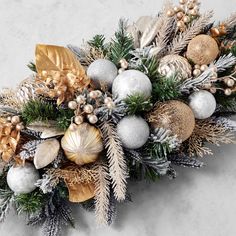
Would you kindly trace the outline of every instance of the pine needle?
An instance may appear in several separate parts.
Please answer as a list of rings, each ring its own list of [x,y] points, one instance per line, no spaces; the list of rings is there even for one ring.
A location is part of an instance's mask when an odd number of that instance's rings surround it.
[[[99,163],[95,165],[96,176],[95,177],[95,208],[96,220],[98,225],[107,225],[108,223],[109,201],[110,191],[110,186],[109,188],[110,182],[110,177],[108,173],[108,168],[105,164]]]
[[[209,24],[210,20],[213,15],[213,13],[214,12],[210,11],[202,15],[191,23],[187,29],[183,32],[181,32],[173,39],[172,43],[168,49],[168,54],[177,54],[181,53],[183,49],[187,46],[191,39],[195,37],[196,35],[200,34],[203,28]]]
[[[109,167],[109,171],[114,191],[115,198],[119,201],[125,200],[126,195],[127,181],[128,173],[123,150],[121,142],[118,136],[114,126],[112,123],[108,122],[104,122],[101,126],[101,130],[103,135],[105,146],[107,150],[107,156]]]

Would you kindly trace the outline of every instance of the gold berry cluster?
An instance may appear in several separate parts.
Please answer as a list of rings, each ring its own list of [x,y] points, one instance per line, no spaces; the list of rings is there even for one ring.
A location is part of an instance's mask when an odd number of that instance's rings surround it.
[[[13,117],[1,118],[0,121],[0,153],[1,157],[4,162],[9,162],[15,153],[17,146],[18,143],[20,139],[20,131],[25,128],[24,127],[22,123],[19,116],[11,116]]]
[[[167,11],[167,16],[171,17],[176,16],[177,20],[177,28],[181,31],[185,31],[186,28],[189,22],[191,22],[191,20],[199,15],[199,4],[197,0],[179,0],[179,5],[177,6],[175,6]]]
[[[73,110],[74,110],[74,114],[75,114],[72,120],[72,122],[69,128],[72,130],[75,130],[77,126],[75,125],[79,125],[81,124],[86,120],[91,124],[95,124],[98,122],[98,118],[94,113],[95,109],[101,106],[101,104],[105,104],[105,106],[109,109],[113,109],[115,105],[111,97],[106,96],[105,98],[103,94],[100,90],[94,90],[92,91],[91,91],[86,94],[81,94],[76,97],[76,99],[68,102],[68,107]]]
[[[122,58],[119,62],[120,66],[120,68],[118,72],[119,72],[119,74],[123,72],[128,68],[129,64],[126,60],[127,59]]]

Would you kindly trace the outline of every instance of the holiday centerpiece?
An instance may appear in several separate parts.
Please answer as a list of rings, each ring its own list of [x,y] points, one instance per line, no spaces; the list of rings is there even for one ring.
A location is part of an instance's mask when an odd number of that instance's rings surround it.
[[[236,114],[236,13],[232,14],[229,18],[215,25],[212,20],[213,12],[200,13],[197,0],[180,0],[179,5],[175,6],[171,3],[166,3],[159,15],[142,17],[129,26],[125,20],[120,20],[119,27],[111,41],[107,42],[103,35],[96,35],[81,48],[70,45],[66,47],[37,44],[35,52],[35,59],[28,66],[34,72],[14,89],[3,89],[0,94],[0,221],[4,220],[10,208],[15,208],[18,214],[25,214],[28,225],[41,225],[45,236],[58,236],[63,224],[73,224],[73,218],[71,214],[72,203],[95,212],[98,225],[110,225],[116,213],[117,203],[131,200],[128,186],[139,180],[145,179],[154,181],[165,175],[171,178],[177,177],[174,166],[178,165],[186,167],[199,168],[204,165],[201,156],[212,154],[212,150],[204,143],[209,143],[217,145],[235,143],[234,138],[235,124],[228,116]]]

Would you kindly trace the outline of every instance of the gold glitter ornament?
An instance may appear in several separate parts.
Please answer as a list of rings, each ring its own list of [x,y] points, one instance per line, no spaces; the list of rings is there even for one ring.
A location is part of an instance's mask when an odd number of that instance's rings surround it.
[[[192,61],[196,64],[203,65],[207,65],[214,61],[217,57],[219,53],[219,49],[217,43],[213,38],[208,35],[202,35],[199,35],[193,38],[188,45],[186,55],[188,59]]]
[[[147,118],[150,123],[152,128],[164,128],[170,130],[174,135],[176,134],[179,139],[183,141],[187,140],[191,135],[194,129],[195,125],[195,120],[193,112],[189,106],[182,102],[175,100],[171,100],[171,101],[156,103],[152,111],[149,113]]]
[[[192,68],[187,59],[181,56],[177,55],[168,55],[166,56],[165,56],[161,59],[159,64],[158,71],[161,75],[168,77],[170,77],[176,75],[178,80],[184,80],[191,77],[192,69]]]

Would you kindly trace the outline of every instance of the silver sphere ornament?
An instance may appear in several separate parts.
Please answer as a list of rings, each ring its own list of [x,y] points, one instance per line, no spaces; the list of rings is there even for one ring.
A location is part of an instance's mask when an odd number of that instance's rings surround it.
[[[216,101],[214,96],[209,92],[205,90],[199,90],[190,95],[189,100],[190,100],[189,105],[193,111],[195,118],[200,119],[205,119],[210,117],[214,112],[216,108]]]
[[[118,123],[117,128],[117,133],[124,147],[131,149],[136,149],[141,147],[147,142],[149,135],[150,132],[149,127],[147,123],[143,118],[135,116],[129,116],[125,117]]]
[[[117,66],[116,68],[115,64],[110,61],[106,59],[98,59],[96,60],[90,64],[87,70],[87,74],[94,83],[95,87],[100,89],[101,85],[106,85],[109,89],[112,85],[113,81],[117,75],[118,73]]]
[[[10,189],[16,194],[24,194],[29,193],[36,189],[36,188],[35,184],[40,177],[39,174],[38,169],[37,171],[33,164],[29,163],[25,163],[25,165],[24,166],[12,167],[9,170],[7,176],[7,183]]]
[[[113,96],[118,98],[119,99],[124,99],[128,96],[134,94],[140,94],[147,98],[151,96],[152,86],[152,85],[148,77],[143,73],[137,70],[127,70],[117,76],[113,82],[112,91]]]

